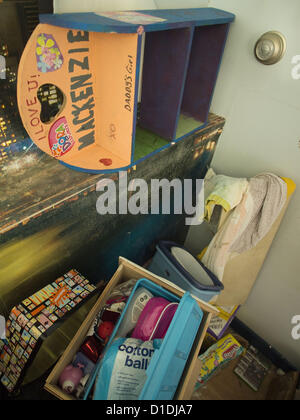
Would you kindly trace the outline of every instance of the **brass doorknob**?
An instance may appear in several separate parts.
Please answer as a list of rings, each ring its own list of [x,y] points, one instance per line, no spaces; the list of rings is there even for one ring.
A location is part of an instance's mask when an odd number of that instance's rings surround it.
[[[286,49],[286,41],[284,37],[280,32],[276,31],[269,31],[262,35],[256,43],[254,52],[256,57],[258,61],[264,64],[269,65],[274,64],[281,60],[281,59],[285,53]]]

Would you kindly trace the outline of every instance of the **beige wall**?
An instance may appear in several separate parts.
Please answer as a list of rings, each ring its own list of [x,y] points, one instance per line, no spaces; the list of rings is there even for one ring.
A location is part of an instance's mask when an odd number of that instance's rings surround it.
[[[187,8],[207,6],[209,0],[136,0],[71,0],[54,0],[55,13],[89,11],[96,11],[98,12],[103,11],[126,10],[141,10],[177,8]]]
[[[212,105],[212,110],[226,117],[227,122],[213,161],[213,166],[217,171],[234,176],[252,176],[262,171],[271,171],[279,175],[290,177],[300,186],[300,81],[292,78],[292,58],[300,53],[299,32],[300,0],[211,0],[209,5],[233,12],[237,17],[230,33]],[[300,195],[299,190],[295,195],[248,302],[240,311],[239,318],[271,344],[300,369],[300,341],[293,340],[291,334],[292,327],[291,320],[294,315],[300,315]],[[259,36],[269,30],[278,30],[287,37],[287,51],[283,61],[272,66],[264,66],[256,61],[253,54],[254,45]]]

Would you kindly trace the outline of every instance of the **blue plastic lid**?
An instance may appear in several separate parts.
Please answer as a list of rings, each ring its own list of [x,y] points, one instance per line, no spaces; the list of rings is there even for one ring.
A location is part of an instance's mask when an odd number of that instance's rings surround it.
[[[173,255],[170,249],[174,247],[180,248],[187,252],[188,252],[184,247],[177,244],[171,241],[160,241],[157,247],[157,249],[161,251],[172,263],[175,267],[190,283],[194,287],[200,290],[206,291],[210,291],[219,292],[224,289],[224,285],[220,281],[202,262],[194,257],[190,254],[197,264],[208,274],[211,279],[213,284],[212,286],[206,285],[202,285],[181,265]]]

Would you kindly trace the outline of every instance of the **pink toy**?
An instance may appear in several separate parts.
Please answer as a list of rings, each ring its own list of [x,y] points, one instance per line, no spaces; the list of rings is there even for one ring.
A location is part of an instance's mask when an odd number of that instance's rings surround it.
[[[59,384],[62,389],[68,394],[72,394],[76,389],[80,382],[83,376],[83,371],[79,368],[72,365],[68,365],[63,371],[59,379]]]
[[[139,318],[136,326],[131,337],[145,341],[164,338],[178,306],[178,303],[171,303],[165,299],[161,297],[154,297],[149,300],[142,312]]]

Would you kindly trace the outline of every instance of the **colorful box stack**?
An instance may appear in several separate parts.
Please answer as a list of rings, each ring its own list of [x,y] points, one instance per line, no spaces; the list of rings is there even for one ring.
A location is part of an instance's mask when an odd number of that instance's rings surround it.
[[[92,285],[89,281],[76,270],[73,269],[52,283],[48,285],[12,309],[9,318],[6,323],[6,340],[0,340],[0,375],[2,385],[10,392],[16,390],[21,384],[28,368],[32,362],[39,349],[44,340],[61,324],[60,320],[79,308],[86,298],[92,296],[97,290],[96,286]]]

